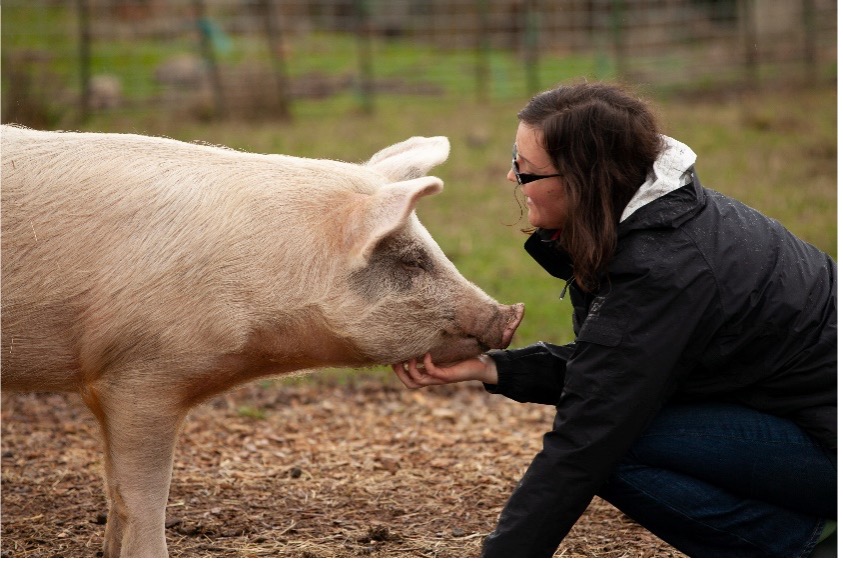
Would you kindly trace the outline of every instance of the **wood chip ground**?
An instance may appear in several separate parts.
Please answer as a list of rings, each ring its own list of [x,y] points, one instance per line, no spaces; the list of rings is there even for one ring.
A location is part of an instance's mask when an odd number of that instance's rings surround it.
[[[515,403],[470,384],[410,391],[376,374],[363,373],[349,384],[313,377],[308,381],[262,382],[237,389],[195,409],[186,420],[179,439],[167,513],[167,539],[171,557],[477,557],[482,539],[494,528],[501,507],[539,447],[554,415],[551,407]],[[102,482],[102,457],[95,420],[76,395],[37,394],[3,395],[2,424],[2,520],[0,548],[4,557],[100,557],[107,511]],[[556,553],[563,557],[678,557],[682,555],[601,500],[595,499]]]

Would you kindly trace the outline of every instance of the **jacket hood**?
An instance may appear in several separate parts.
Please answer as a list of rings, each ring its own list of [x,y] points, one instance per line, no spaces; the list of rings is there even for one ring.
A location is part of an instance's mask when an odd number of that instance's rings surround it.
[[[690,147],[670,137],[662,135],[665,148],[654,163],[652,172],[648,176],[646,181],[641,185],[623,211],[620,222],[623,222],[640,208],[671,192],[684,186],[691,182],[691,168],[696,160],[696,155]]]

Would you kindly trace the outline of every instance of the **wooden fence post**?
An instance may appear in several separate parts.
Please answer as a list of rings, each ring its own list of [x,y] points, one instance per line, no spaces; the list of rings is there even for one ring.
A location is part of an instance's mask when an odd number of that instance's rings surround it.
[[[283,48],[281,28],[277,20],[274,0],[263,0],[262,5],[265,12],[265,28],[272,67],[277,91],[279,116],[284,120],[290,120],[292,116],[290,109],[289,84],[286,60]]]
[[[740,16],[742,25],[744,48],[744,65],[747,82],[752,89],[758,88],[759,76],[758,43],[758,37],[755,19],[756,17],[754,0],[740,0],[739,3]]]
[[[478,20],[476,47],[476,70],[475,74],[476,80],[476,98],[479,103],[485,103],[489,101],[490,77],[489,59],[490,53],[489,35],[488,12],[489,6],[488,0],[476,0],[475,5]]]
[[[359,91],[362,111],[366,114],[372,114],[374,110],[374,88],[371,39],[371,25],[368,0],[355,0],[356,29],[358,40],[359,72]]]
[[[531,97],[537,93],[540,87],[539,70],[538,66],[539,62],[538,50],[539,30],[539,13],[537,7],[537,0],[527,0],[525,18],[525,61],[527,96]]]
[[[83,122],[88,119],[90,110],[91,86],[90,88],[91,76],[91,43],[90,14],[88,0],[77,0],[77,6],[79,25],[79,61],[80,79],[79,120]]]
[[[815,85],[817,81],[817,39],[816,16],[816,9],[814,0],[803,0],[803,19],[805,40],[804,45],[804,56],[806,79],[809,85]]]
[[[611,9],[611,30],[612,42],[615,60],[615,73],[618,79],[622,79],[628,74],[627,61],[626,44],[624,32],[625,28],[625,9],[624,0],[612,0]]]

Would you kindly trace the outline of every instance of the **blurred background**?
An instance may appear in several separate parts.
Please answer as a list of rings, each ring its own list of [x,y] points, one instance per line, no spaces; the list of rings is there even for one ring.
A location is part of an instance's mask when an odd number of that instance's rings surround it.
[[[319,101],[320,110],[354,107],[372,113],[382,98],[434,98],[441,102],[470,99],[479,103],[525,97],[568,78],[619,79],[668,91],[763,86],[795,81],[811,83],[836,77],[837,5],[832,0],[124,0],[4,0],[2,17],[3,119],[44,128],[86,119],[92,115],[149,111],[179,111],[184,118],[293,118],[297,103]]]
[[[463,273],[502,302],[527,302],[527,315],[514,345],[525,345],[539,339],[564,343],[572,338],[568,302],[559,302],[560,283],[547,277],[521,250],[526,224],[514,188],[506,179],[517,112],[532,94],[560,83],[602,80],[623,82],[654,103],[666,133],[690,145],[699,155],[697,169],[705,185],[734,196],[778,219],[803,238],[836,257],[837,115],[837,3],[833,0],[4,0],[2,4],[2,121],[38,128],[134,132],[221,144],[244,150],[281,153],[361,162],[380,148],[414,135],[448,135],[452,143],[451,160],[433,172],[445,179],[445,193],[421,202],[418,215]]]

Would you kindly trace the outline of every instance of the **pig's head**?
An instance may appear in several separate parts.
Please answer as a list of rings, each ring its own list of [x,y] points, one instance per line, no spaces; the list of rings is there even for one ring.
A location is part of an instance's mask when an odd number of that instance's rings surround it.
[[[446,160],[450,148],[446,137],[423,138],[415,137],[377,152],[365,165],[382,184],[371,193],[357,196],[344,210],[343,223],[339,241],[347,258],[348,267],[343,276],[344,291],[331,298],[329,324],[370,363],[390,364],[421,356],[429,350],[435,362],[448,363],[472,357],[488,349],[507,347],[523,315],[523,304],[502,306],[461,275],[417,218],[414,209],[421,198],[439,193],[444,187],[440,178],[425,175],[430,169]]]

